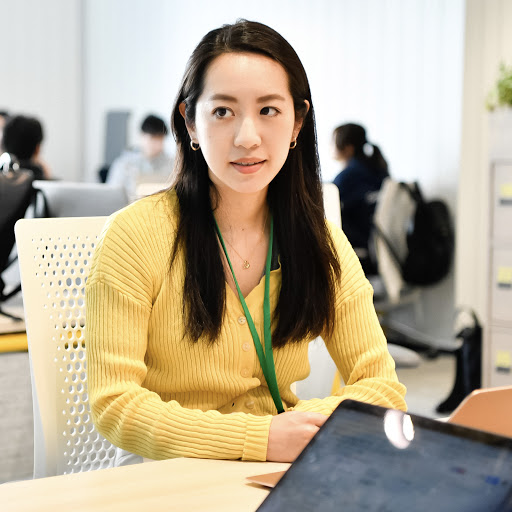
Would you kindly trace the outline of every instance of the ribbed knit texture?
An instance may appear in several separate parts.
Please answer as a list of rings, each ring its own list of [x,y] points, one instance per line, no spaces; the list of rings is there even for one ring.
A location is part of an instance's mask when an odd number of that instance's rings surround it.
[[[99,432],[114,444],[124,449],[152,459],[161,459],[181,456],[226,459],[265,460],[271,418],[277,412],[263,376],[248,325],[238,298],[228,285],[226,293],[226,311],[220,337],[213,346],[202,340],[195,344],[185,338],[183,310],[184,257],[180,253],[170,272],[169,267],[171,247],[175,237],[178,208],[176,194],[168,193],[143,199],[113,215],[106,225],[95,253],[86,288],[87,325],[86,330],[89,399],[93,419]],[[348,398],[405,410],[405,387],[400,384],[372,303],[372,288],[365,278],[355,254],[341,231],[331,226],[339,253],[343,276],[337,289],[335,334],[323,339],[346,384],[336,397],[300,401],[290,390],[291,383],[306,378],[309,373],[308,340],[273,350],[280,393],[286,410],[313,411],[329,415],[343,399]],[[246,301],[261,339],[263,339],[263,308],[264,278],[247,297]],[[282,270],[271,271],[270,286],[271,309],[275,308]]]

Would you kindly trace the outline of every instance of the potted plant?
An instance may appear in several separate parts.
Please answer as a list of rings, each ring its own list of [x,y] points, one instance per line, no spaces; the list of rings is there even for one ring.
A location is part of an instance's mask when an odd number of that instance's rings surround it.
[[[491,113],[489,120],[489,153],[492,158],[505,158],[509,159],[511,155],[512,139],[512,66],[507,66],[503,62],[500,64],[498,77],[496,82],[486,98],[486,107]]]
[[[502,62],[499,68],[499,75],[494,87],[489,93],[487,97],[486,104],[487,109],[491,111],[495,110],[498,107],[505,107],[512,108],[512,66],[507,66]]]

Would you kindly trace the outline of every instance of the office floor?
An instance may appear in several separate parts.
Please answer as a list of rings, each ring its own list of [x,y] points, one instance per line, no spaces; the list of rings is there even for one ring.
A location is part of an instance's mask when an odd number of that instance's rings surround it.
[[[407,388],[406,400],[409,412],[433,418],[446,416],[446,414],[439,415],[435,410],[437,406],[449,396],[453,386],[455,375],[455,357],[448,355],[441,355],[434,359],[423,358],[419,367],[415,368],[398,368],[397,372],[399,379]]]
[[[0,353],[0,451],[1,455],[0,470],[0,483],[13,480],[30,478],[33,470],[33,420],[28,352]]]

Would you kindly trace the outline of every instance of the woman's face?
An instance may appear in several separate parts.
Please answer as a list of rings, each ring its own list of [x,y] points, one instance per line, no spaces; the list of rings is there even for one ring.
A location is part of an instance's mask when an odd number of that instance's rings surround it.
[[[333,138],[332,146],[332,150],[333,158],[344,165],[346,165],[354,155],[355,150],[353,145],[347,145],[342,149],[338,149],[335,142]]]
[[[213,60],[206,73],[204,88],[197,102],[194,126],[188,126],[191,139],[199,143],[204,157],[208,165],[210,179],[220,191],[227,189],[241,193],[255,193],[266,189],[282,167],[288,155],[290,143],[296,139],[301,126],[301,120],[296,120],[292,96],[289,90],[287,73],[279,63],[265,56],[248,53],[226,53]],[[179,109],[184,115],[184,104]]]

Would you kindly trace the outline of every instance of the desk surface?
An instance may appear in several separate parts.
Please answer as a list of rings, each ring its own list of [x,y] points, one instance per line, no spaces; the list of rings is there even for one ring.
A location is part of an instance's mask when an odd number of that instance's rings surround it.
[[[290,465],[282,463],[265,463],[181,458],[89,472],[9,483],[0,485],[0,503],[2,512],[27,511],[50,512],[71,511],[77,512],[118,511],[128,512],[132,511],[169,510],[212,512],[219,511],[254,512],[268,494],[268,490],[256,484],[251,484],[244,479],[248,476],[287,469]]]

